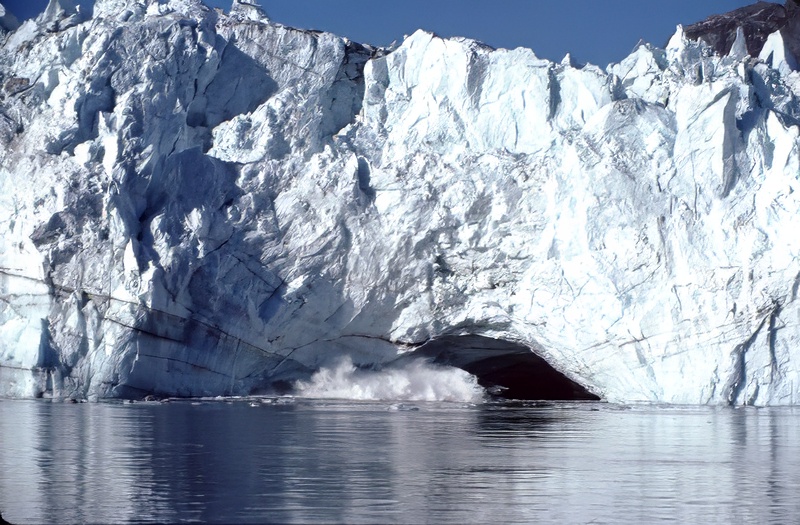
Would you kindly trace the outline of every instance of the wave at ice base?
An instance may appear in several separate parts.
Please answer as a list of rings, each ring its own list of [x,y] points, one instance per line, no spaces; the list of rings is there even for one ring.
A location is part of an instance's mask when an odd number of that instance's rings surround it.
[[[309,381],[296,381],[295,387],[298,397],[313,398],[376,401],[438,401],[475,403],[484,400],[485,391],[478,383],[476,377],[463,370],[452,367],[435,366],[421,359],[413,361],[404,367],[379,370],[367,370],[356,368],[349,357],[345,357],[331,368],[322,368],[313,374]]]

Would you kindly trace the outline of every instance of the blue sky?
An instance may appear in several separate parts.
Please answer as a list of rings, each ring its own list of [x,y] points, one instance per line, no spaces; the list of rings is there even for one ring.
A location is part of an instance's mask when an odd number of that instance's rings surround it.
[[[618,61],[629,53],[640,38],[659,46],[664,45],[679,23],[687,24],[752,3],[747,0],[670,0],[658,2],[644,2],[640,0],[429,0],[400,0],[380,2],[341,2],[329,0],[310,0],[280,1],[260,0],[272,20],[297,27],[330,31],[359,42],[386,45],[419,28],[430,30],[442,36],[465,36],[477,39],[496,47],[530,47],[538,56],[558,61],[569,51],[577,60],[605,66],[609,62]],[[23,18],[44,10],[48,0],[0,0],[9,9]],[[207,0],[208,4],[228,10],[232,0]]]

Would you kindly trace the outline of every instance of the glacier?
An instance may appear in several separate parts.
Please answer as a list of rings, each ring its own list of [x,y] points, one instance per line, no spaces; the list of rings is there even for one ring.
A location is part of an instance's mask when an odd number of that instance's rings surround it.
[[[542,386],[558,374],[572,392],[613,402],[780,405],[800,403],[800,138],[800,82],[791,31],[775,31],[754,50],[740,28],[724,54],[679,28],[664,49],[642,42],[627,58],[606,68],[540,59],[530,49],[493,49],[476,41],[417,31],[392,49],[364,45],[327,33],[286,27],[269,19],[257,5],[235,0],[228,15],[194,0],[98,0],[89,14],[68,0],[51,0],[45,13],[21,24],[0,5],[0,383],[0,396],[98,399],[111,397],[241,395],[285,389],[347,362],[341,377],[363,368],[390,370],[424,358],[502,380],[516,370]]]

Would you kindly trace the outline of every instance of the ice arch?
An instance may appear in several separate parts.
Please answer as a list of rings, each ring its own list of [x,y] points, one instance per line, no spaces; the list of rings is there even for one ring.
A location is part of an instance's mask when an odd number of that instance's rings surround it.
[[[530,400],[599,400],[599,397],[554,368],[544,359],[526,346],[513,342],[475,335],[463,335],[459,336],[446,336],[429,341],[412,353],[412,357],[427,357],[435,363],[458,367],[476,376],[482,386],[506,398]]]

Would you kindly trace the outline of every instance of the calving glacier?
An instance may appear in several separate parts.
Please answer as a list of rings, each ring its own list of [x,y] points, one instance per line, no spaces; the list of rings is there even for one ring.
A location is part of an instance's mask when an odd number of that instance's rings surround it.
[[[627,58],[606,68],[543,60],[527,49],[493,49],[466,38],[443,39],[419,30],[395,48],[376,48],[326,33],[294,29],[271,21],[258,7],[236,0],[228,15],[194,0],[97,0],[89,13],[67,0],[52,0],[42,16],[22,23],[0,8],[0,395],[97,399],[107,397],[239,395],[298,387],[312,392],[331,377],[353,377],[354,369],[383,369],[376,377],[401,377],[422,359],[461,368],[513,397],[600,398],[608,401],[771,405],[800,403],[800,139],[800,75],[796,70],[798,12],[793,3],[782,6],[781,26],[757,41],[744,28],[734,32],[723,51],[680,27],[664,49],[641,43]]]

